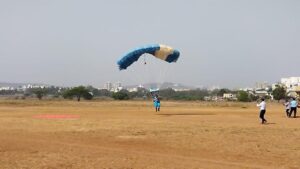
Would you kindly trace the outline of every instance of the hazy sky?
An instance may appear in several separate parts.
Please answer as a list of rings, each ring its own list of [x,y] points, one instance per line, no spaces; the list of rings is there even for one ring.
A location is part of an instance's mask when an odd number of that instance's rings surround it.
[[[286,76],[300,76],[300,0],[295,0],[0,0],[0,82],[38,82],[56,85],[93,85],[100,88],[106,81],[119,81],[124,84],[131,84],[152,81],[168,81],[192,85],[204,86],[217,85],[224,87],[240,87],[251,86],[258,81],[275,82]],[[160,43],[172,46],[181,52],[181,56],[176,64],[169,64],[146,57],[148,65],[143,65],[142,61],[134,64],[127,70],[119,72],[116,62],[123,54],[135,47],[154,43]]]

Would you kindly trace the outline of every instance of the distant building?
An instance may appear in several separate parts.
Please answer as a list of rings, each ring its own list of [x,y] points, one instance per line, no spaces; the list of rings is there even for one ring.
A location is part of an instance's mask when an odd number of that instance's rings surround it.
[[[218,86],[211,86],[211,87],[207,89],[210,91],[217,90],[221,88]]]
[[[223,95],[223,99],[232,100],[237,100],[237,98],[236,94],[228,93],[224,93]]]
[[[4,91],[15,90],[15,88],[11,87],[0,87],[0,91]]]
[[[300,77],[291,77],[287,78],[281,78],[281,83],[286,87],[288,92],[291,90],[294,90],[294,88],[300,86]]]
[[[257,89],[264,89],[269,88],[270,85],[266,82],[256,82],[255,87]]]
[[[211,101],[212,99],[212,97],[210,96],[205,96],[204,99],[206,101]]]
[[[137,92],[138,91],[138,87],[133,87],[135,88],[128,88],[126,89],[130,92]]]
[[[137,87],[142,89],[146,88],[141,84]]]
[[[177,92],[184,91],[190,91],[192,89],[179,88],[172,88],[173,90]]]
[[[299,86],[295,88],[295,91],[297,95],[296,96],[298,99],[300,96],[300,86]]]
[[[240,88],[239,90],[247,92],[252,91],[253,93],[254,89],[252,88]]]
[[[123,88],[120,82],[116,82],[118,83],[115,83],[112,89],[111,90],[111,91],[118,92],[122,90]]]
[[[272,85],[272,90],[274,90],[278,87],[284,87],[286,86],[281,83],[275,83],[273,84]]]
[[[114,84],[114,88],[116,89],[122,87],[121,83],[119,82],[118,82]]]
[[[224,98],[219,96],[205,96],[204,99],[206,101],[224,101]]]
[[[299,98],[300,96],[300,86],[295,86],[291,88],[287,91],[287,95],[291,97]]]
[[[217,96],[212,96],[211,100],[212,98],[212,101],[223,101],[224,100],[223,97]]]
[[[114,84],[111,82],[107,82],[105,83],[103,88],[99,88],[99,89],[103,89],[113,92],[118,92],[122,90],[123,88],[121,83],[119,82],[114,83]]]
[[[107,82],[106,84],[105,82],[104,89],[105,89],[109,91],[111,91],[113,88],[113,84],[111,82]]]
[[[265,90],[256,90],[255,93],[256,96],[263,97],[270,96],[268,92]]]

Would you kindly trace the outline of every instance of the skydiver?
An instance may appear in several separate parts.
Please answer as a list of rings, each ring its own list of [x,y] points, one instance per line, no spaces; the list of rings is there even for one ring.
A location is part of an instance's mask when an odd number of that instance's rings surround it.
[[[157,95],[156,106],[156,112],[159,111],[160,111],[160,99]]]
[[[159,111],[160,111],[160,99],[157,94],[156,94],[153,99],[154,105],[156,112]]]

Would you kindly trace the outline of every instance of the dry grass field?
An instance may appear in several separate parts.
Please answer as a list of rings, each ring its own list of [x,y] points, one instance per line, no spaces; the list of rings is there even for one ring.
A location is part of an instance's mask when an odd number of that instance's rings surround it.
[[[197,102],[171,102],[163,101],[161,112],[156,113],[150,101],[97,101],[89,102],[61,101],[13,100],[0,100],[0,169],[161,169],[165,168],[172,169],[196,169],[200,168],[225,169],[242,169],[246,168],[269,169],[300,169],[300,118],[287,119],[284,114],[284,107],[276,103],[269,104],[266,116],[269,123],[261,126],[258,116],[258,109],[254,103],[219,103]],[[63,115],[69,115],[75,118],[59,118]],[[45,116],[49,118],[36,118]]]

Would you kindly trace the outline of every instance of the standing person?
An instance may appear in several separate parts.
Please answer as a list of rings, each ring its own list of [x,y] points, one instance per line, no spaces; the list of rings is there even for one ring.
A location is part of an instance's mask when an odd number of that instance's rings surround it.
[[[289,114],[289,116],[290,118],[292,114],[294,111],[294,118],[296,118],[297,109],[298,105],[298,103],[294,97],[290,103],[291,110]]]
[[[156,110],[156,108],[157,99],[156,95],[153,97],[153,104]]]
[[[160,99],[157,94],[156,96],[155,94],[154,100],[153,98],[154,105],[156,112],[159,111],[160,111]]]
[[[159,111],[160,111],[160,99],[157,95],[156,108],[156,112]]]
[[[264,98],[262,98],[261,101],[261,103],[257,104],[257,107],[260,107],[260,116],[259,116],[262,120],[261,124],[263,124],[267,122],[267,121],[264,117],[264,116],[266,112],[266,103]]]
[[[290,110],[291,108],[290,103],[288,99],[287,98],[284,104],[286,110],[286,114],[288,118],[290,115],[289,116]]]

